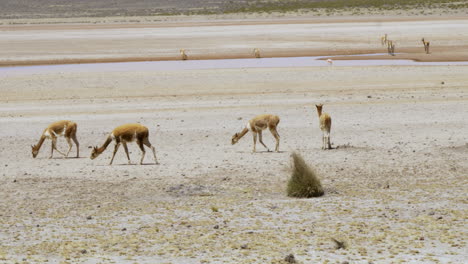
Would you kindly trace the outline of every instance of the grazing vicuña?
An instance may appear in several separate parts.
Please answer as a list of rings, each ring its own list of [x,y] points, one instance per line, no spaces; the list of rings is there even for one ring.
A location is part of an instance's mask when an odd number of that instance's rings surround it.
[[[276,140],[276,144],[275,151],[278,152],[279,150],[279,145],[280,137],[277,131],[277,126],[280,121],[279,116],[273,115],[265,114],[267,115],[261,115],[257,116],[249,121],[244,129],[239,133],[234,134],[231,141],[232,145],[236,144],[244,135],[250,131],[252,131],[254,144],[253,145],[253,152],[256,152],[257,133],[258,134],[260,143],[269,151],[270,151],[268,147],[263,143],[262,138],[262,130],[268,128]]]
[[[157,160],[156,155],[155,149],[148,140],[149,132],[148,128],[142,125],[138,124],[125,124],[114,129],[110,135],[107,138],[103,145],[100,147],[94,146],[90,159],[94,159],[100,155],[107,147],[112,141],[115,141],[115,146],[113,154],[111,159],[110,164],[111,165],[121,143],[122,144],[126,153],[128,159],[128,163],[131,164],[127,146],[128,142],[136,141],[137,144],[142,152],[142,156],[140,162],[142,165],[145,153],[144,145],[148,147],[152,150],[154,157],[155,163],[159,164]]]
[[[77,149],[77,153],[76,157],[79,157],[79,143],[76,137],[77,128],[77,124],[71,121],[67,120],[63,120],[52,123],[48,126],[43,132],[39,141],[36,145],[31,145],[33,158],[36,158],[43,143],[47,139],[51,139],[52,143],[51,148],[50,158],[52,158],[54,149],[67,158],[70,151],[71,151],[72,145],[71,140],[73,140],[75,144]],[[66,154],[57,149],[56,144],[58,136],[64,136],[68,143],[69,148]]]

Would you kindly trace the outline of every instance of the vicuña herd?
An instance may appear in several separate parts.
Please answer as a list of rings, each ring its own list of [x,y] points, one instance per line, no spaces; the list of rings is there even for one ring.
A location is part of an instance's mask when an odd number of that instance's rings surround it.
[[[140,149],[142,153],[140,164],[142,164],[146,153],[145,146],[151,149],[153,153],[155,164],[159,164],[156,155],[156,151],[149,140],[149,131],[147,127],[139,124],[126,124],[115,128],[108,136],[101,147],[95,146],[92,150],[90,158],[93,160],[106,150],[110,143],[115,142],[114,149],[109,166],[113,163],[114,158],[121,144],[125,151],[129,164],[131,164],[127,143],[135,141]],[[38,143],[31,146],[33,158],[36,158],[42,145],[46,139],[52,139],[51,152],[49,158],[53,158],[53,151],[55,150],[67,158],[72,148],[72,139],[75,144],[77,152],[76,157],[79,158],[79,143],[76,136],[77,128],[77,123],[67,120],[63,120],[52,123],[44,130]],[[261,144],[269,151],[271,150],[264,144],[262,137],[262,131],[268,128],[276,141],[275,151],[279,152],[280,137],[277,131],[277,127],[281,119],[277,115],[263,114],[255,117],[249,121],[241,132],[234,134],[231,140],[232,145],[236,144],[241,138],[249,132],[251,132],[253,137],[253,147],[252,151],[256,152],[257,135]],[[331,149],[330,137],[331,123],[331,116],[322,112],[323,104],[316,105],[319,118],[320,128],[323,134],[322,139],[322,149]],[[57,139],[59,136],[65,137],[69,145],[68,153],[64,153],[57,149],[56,145]]]
[[[382,47],[383,46],[387,45],[387,51],[390,55],[394,56],[395,50],[395,41],[388,39],[388,35],[386,34],[382,36],[381,37],[380,39]],[[430,54],[429,50],[430,44],[430,42],[425,40],[423,37],[421,40],[423,44],[425,53],[428,54]]]

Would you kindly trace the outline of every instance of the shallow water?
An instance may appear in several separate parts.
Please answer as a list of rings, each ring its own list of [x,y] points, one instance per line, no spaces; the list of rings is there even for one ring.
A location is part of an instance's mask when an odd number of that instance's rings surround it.
[[[418,62],[410,60],[334,60],[332,66],[325,60],[319,60],[327,56],[318,56],[314,57],[297,57],[275,58],[230,59],[204,60],[166,61],[129,62],[109,63],[71,64],[53,65],[24,66],[6,67],[0,67],[0,75],[14,75],[50,73],[85,72],[95,72],[142,71],[160,71],[183,70],[212,69],[231,69],[254,68],[304,67],[321,66],[325,67],[352,66],[390,66],[388,65],[400,66],[443,65],[441,66],[462,65],[468,65],[467,61],[457,62]],[[365,55],[349,55],[352,56],[364,56],[383,55],[381,54],[369,54]]]

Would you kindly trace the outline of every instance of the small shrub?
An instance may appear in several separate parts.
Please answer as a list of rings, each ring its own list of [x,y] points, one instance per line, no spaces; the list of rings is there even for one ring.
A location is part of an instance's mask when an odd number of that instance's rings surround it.
[[[314,170],[307,165],[301,156],[297,153],[292,153],[293,162],[291,172],[291,177],[288,183],[287,190],[287,195],[291,197],[305,198],[318,197],[323,195],[324,191],[320,182]]]

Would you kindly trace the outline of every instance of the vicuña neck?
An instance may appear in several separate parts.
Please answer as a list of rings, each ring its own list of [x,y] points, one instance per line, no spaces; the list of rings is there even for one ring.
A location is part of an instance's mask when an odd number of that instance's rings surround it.
[[[44,142],[46,138],[44,135],[42,135],[39,141],[34,147],[36,150],[39,150]]]
[[[244,128],[240,133],[238,137],[238,139],[242,138],[244,135],[248,133],[249,129],[248,128]]]
[[[319,118],[322,114],[322,109],[317,109],[318,116]]]
[[[112,141],[112,136],[111,138],[110,134],[102,146],[98,148],[98,153],[102,153]]]

